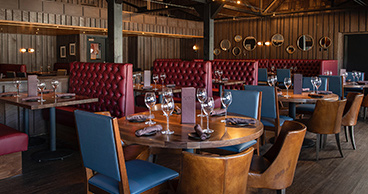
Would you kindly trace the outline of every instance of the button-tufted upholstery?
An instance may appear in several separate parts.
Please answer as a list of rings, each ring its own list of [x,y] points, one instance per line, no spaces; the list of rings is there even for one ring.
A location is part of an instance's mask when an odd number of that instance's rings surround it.
[[[250,60],[229,60],[217,59],[212,61],[212,68],[217,70],[218,69],[223,71],[223,76],[221,77],[227,78],[231,80],[244,80],[246,85],[257,85],[258,81],[258,61]],[[234,85],[236,86],[225,87],[228,89],[242,89],[242,85]],[[215,77],[214,73],[212,77]]]
[[[26,65],[22,64],[0,64],[0,73],[3,73],[3,75],[6,75],[6,72],[9,71],[13,71],[17,73],[18,72],[22,72],[26,73],[27,72],[26,67]]]

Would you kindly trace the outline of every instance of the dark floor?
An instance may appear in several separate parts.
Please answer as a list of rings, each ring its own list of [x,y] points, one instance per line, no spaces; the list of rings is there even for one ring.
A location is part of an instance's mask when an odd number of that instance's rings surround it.
[[[325,149],[320,152],[320,160],[315,162],[315,148],[302,149],[296,171],[293,184],[285,192],[290,193],[367,193],[368,189],[368,143],[364,143],[368,140],[368,121],[359,121],[355,131],[357,150],[353,150],[350,142],[346,142],[343,133],[341,133],[342,146],[345,157],[341,158],[336,146],[334,135],[328,136],[328,141]],[[81,159],[77,150],[73,155],[63,161],[55,161],[39,163],[31,159],[31,154],[41,149],[46,147],[46,145],[31,148],[27,151],[23,153],[23,175],[3,180],[0,180],[0,193],[74,193],[83,193],[84,189],[83,180],[83,170],[81,164]],[[158,163],[166,166],[178,171],[180,162],[178,155],[172,155],[166,154],[158,156]],[[249,189],[247,193],[275,193],[274,191],[263,189]],[[261,151],[264,152],[270,145],[266,144]],[[315,138],[315,134],[307,134],[307,137]],[[268,136],[273,133],[267,133]]]

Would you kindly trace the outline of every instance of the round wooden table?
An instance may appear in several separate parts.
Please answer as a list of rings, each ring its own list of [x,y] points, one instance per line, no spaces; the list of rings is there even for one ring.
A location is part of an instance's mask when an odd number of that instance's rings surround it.
[[[209,138],[203,141],[198,140],[188,137],[188,134],[194,132],[194,128],[195,124],[181,124],[181,115],[174,114],[170,116],[170,130],[174,131],[174,134],[170,135],[165,135],[158,133],[152,136],[145,136],[139,137],[135,136],[135,131],[148,126],[144,122],[140,123],[129,122],[124,117],[118,120],[119,121],[119,125],[121,137],[127,144],[137,144],[163,148],[186,149],[214,148],[240,144],[259,138],[263,133],[263,125],[259,120],[253,125],[245,127],[229,127],[220,121],[225,118],[223,116],[219,117],[218,116],[210,117],[210,128],[214,130],[214,131]],[[166,128],[166,118],[161,111],[151,111],[155,116],[154,121],[158,124],[162,125],[164,131]],[[201,118],[197,117],[196,119],[196,123],[201,124],[202,128],[206,127],[206,120],[205,116],[201,122]],[[228,116],[231,117],[240,117],[242,116]],[[196,115],[200,113],[198,109]],[[146,112],[142,114],[149,114]],[[241,117],[243,118],[249,118],[247,117]]]

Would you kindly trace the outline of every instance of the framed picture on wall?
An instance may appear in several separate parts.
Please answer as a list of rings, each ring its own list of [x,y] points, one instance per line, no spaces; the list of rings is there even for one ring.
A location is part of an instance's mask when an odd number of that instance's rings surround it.
[[[69,46],[69,55],[76,55],[76,43],[70,43]]]
[[[66,58],[66,46],[60,46],[60,58]]]

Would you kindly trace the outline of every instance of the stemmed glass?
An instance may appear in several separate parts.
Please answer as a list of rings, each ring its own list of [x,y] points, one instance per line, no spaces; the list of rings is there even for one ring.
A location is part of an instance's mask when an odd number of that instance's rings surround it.
[[[167,98],[163,98],[163,102],[161,104],[161,108],[163,112],[167,119],[167,130],[163,131],[160,132],[163,134],[173,134],[174,132],[169,129],[169,117],[172,113],[174,109],[175,105],[174,106],[174,101],[172,97],[165,97]]]
[[[312,95],[313,94],[315,93],[315,80],[316,80],[319,78],[315,76],[313,77],[311,77],[311,82],[313,89]]]
[[[42,102],[40,103],[47,101],[43,99],[43,92],[46,88],[46,84],[43,82],[41,82],[37,84],[38,90],[40,91],[41,95],[41,99],[37,101],[40,102]]]
[[[221,98],[221,102],[223,106],[224,108],[225,106],[225,120],[220,121],[222,122],[226,122],[227,116],[227,110],[229,106],[232,102],[232,95],[230,91],[225,91],[223,92],[222,93]]]
[[[165,73],[161,73],[160,76],[160,77],[162,84],[163,88],[165,86],[164,81],[166,77],[166,74]]]
[[[200,102],[200,103],[202,107],[202,104],[206,101],[207,97],[207,92],[205,88],[198,88],[197,91],[196,95],[199,102]],[[197,115],[197,117],[205,117],[204,113],[203,115],[203,111],[201,108],[201,114]]]
[[[17,91],[17,95],[16,93],[15,97],[20,97],[20,89],[21,81],[20,80],[16,80],[13,82],[15,87],[16,87]]]
[[[268,77],[267,81],[269,86],[273,86],[273,76],[268,76]]]
[[[54,98],[56,98],[56,90],[59,85],[59,81],[55,80],[54,79],[51,83],[51,84],[53,88],[54,94]]]
[[[211,112],[213,111],[214,107],[214,101],[213,97],[208,97],[206,101],[203,103],[201,105],[203,111],[206,115],[207,119],[207,128],[202,131],[205,133],[213,133],[214,131],[209,128],[209,117]]]
[[[145,124],[152,125],[156,123],[157,122],[152,121],[151,110],[156,103],[156,96],[154,92],[147,92],[145,95],[145,104],[149,110],[149,121],[145,122]]]
[[[222,70],[218,70],[219,81],[222,81],[221,76],[222,78],[223,72]]]
[[[215,70],[214,72],[215,78],[216,83],[218,80],[218,70]]]
[[[285,96],[286,98],[290,97],[288,94],[288,89],[291,85],[292,83],[291,78],[284,78],[284,84],[287,90],[287,95]]]
[[[316,93],[318,94],[318,90],[322,83],[321,78],[318,78],[314,81],[316,89]]]
[[[275,86],[276,86],[277,81],[277,77],[278,76],[274,75],[272,81],[272,85]]]
[[[274,72],[275,68],[275,66],[273,64],[271,67],[271,72]]]
[[[153,77],[152,78],[155,85],[154,90],[155,92],[157,90],[156,86],[156,82],[157,82],[159,78],[158,74],[153,74]]]
[[[169,97],[173,98],[173,93],[171,88],[163,88],[162,91],[162,98],[169,98]]]
[[[356,74],[356,72],[354,70],[352,73],[352,78],[353,78],[352,82],[355,82],[356,78],[355,80]]]
[[[360,81],[361,73],[362,72],[356,72],[357,82]]]

